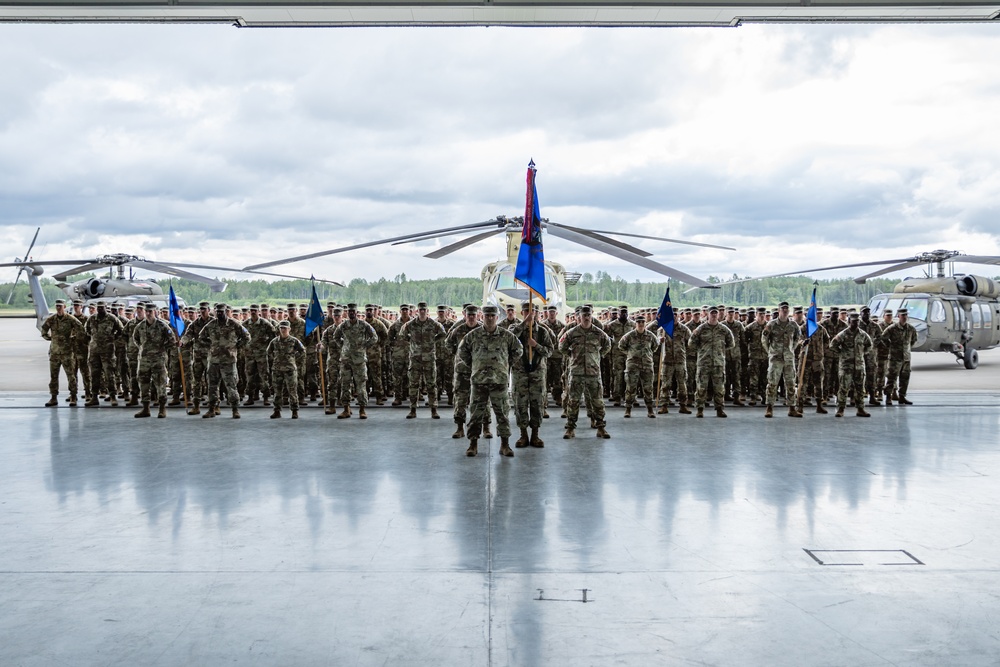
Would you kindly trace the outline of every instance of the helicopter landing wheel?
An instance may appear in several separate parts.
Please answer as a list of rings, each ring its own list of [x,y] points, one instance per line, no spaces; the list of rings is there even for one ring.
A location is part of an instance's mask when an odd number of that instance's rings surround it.
[[[964,359],[964,364],[965,368],[970,370],[978,368],[979,359],[978,350],[971,347],[967,346],[965,350]]]

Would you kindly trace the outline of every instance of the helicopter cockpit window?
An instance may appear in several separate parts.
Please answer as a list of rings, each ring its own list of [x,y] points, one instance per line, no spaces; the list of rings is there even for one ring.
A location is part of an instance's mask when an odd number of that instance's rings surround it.
[[[990,305],[984,304],[982,305],[983,313],[983,327],[986,329],[992,329],[992,311]]]
[[[870,301],[869,306],[873,317],[880,317],[886,305],[886,298],[882,296],[879,296],[874,298]]]
[[[971,313],[972,325],[974,329],[982,329],[982,317],[979,304],[973,304],[971,309]]]
[[[926,298],[922,299],[906,299],[904,307],[908,309],[908,318],[926,321],[928,312],[928,303]]]
[[[931,304],[931,309],[929,322],[941,323],[946,321],[946,312],[943,303],[939,301],[933,301]]]
[[[890,298],[884,306],[883,309],[888,309],[892,311],[894,315],[901,308],[903,300],[898,298]]]

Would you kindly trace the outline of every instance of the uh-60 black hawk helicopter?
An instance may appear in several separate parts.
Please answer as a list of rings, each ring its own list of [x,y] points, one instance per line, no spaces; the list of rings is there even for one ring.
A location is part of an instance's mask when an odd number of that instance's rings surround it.
[[[1000,256],[967,255],[954,250],[936,250],[909,257],[816,268],[749,279],[809,274],[822,271],[869,266],[889,265],[853,280],[861,285],[871,278],[918,267],[925,267],[925,276],[906,278],[895,286],[893,292],[876,294],[868,302],[873,317],[879,317],[887,309],[894,313],[901,308],[907,308],[909,321],[917,330],[918,340],[912,351],[929,352],[950,352],[968,369],[975,369],[979,362],[979,351],[1000,345],[1000,284],[991,278],[969,274],[954,273],[954,262],[1000,266]]]
[[[32,302],[36,313],[36,323],[39,328],[50,312],[39,281],[45,267],[58,266],[70,267],[54,275],[56,285],[71,299],[83,301],[85,305],[100,303],[110,304],[121,303],[132,305],[140,301],[151,301],[161,306],[167,306],[168,296],[154,278],[135,278],[133,269],[141,269],[207,284],[213,293],[222,293],[227,287],[225,282],[185,270],[198,269],[234,273],[246,273],[329,283],[342,286],[340,282],[275,273],[209,265],[149,260],[135,255],[120,253],[77,259],[35,261],[30,255],[38,236],[40,228],[35,233],[24,258],[11,263],[1,263],[0,267],[18,267],[18,272],[7,300],[9,305],[22,272],[26,274]],[[72,282],[65,282],[72,276],[105,269],[109,272],[105,275],[96,276]],[[128,276],[124,273],[128,267]]]

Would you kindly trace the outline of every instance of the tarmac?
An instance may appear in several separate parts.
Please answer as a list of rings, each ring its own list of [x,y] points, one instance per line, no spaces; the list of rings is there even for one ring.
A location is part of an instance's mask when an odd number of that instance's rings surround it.
[[[167,419],[136,420],[127,408],[46,408],[46,347],[29,320],[0,321],[0,536],[0,665],[858,665],[997,665],[1000,661],[999,474],[1000,354],[987,350],[977,371],[962,370],[945,355],[916,355],[910,407],[873,408],[871,419],[815,415],[765,420],[761,408],[731,408],[727,420],[667,414],[654,419],[609,408],[610,440],[598,440],[587,427],[565,442],[557,409],[542,427],[544,449],[518,449],[513,459],[498,456],[499,439],[481,441],[479,457],[469,460],[448,416],[434,422],[425,407],[411,421],[400,408],[372,408],[368,421],[338,420],[308,406],[299,420],[269,420],[266,408],[243,409],[243,418],[204,420],[171,408]]]

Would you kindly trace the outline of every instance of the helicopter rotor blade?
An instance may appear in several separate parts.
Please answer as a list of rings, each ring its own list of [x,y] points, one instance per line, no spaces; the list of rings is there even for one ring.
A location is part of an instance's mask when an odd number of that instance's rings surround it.
[[[494,229],[474,235],[438,249],[430,253],[424,255],[424,257],[435,259],[440,258],[463,248],[467,247],[492,236],[505,232],[505,229]]]
[[[248,270],[257,270],[300,261],[388,243],[407,240],[415,240],[430,234],[445,232],[450,232],[506,224],[497,219],[486,221],[437,230],[427,231],[352,245],[289,258],[285,258],[277,260],[243,267]]]
[[[717,249],[721,249],[735,251],[735,248],[711,244],[681,240],[663,237],[643,235],[618,231],[604,230],[586,230],[603,234],[609,234],[639,238],[668,242],[687,245]]]
[[[599,251],[648,269],[657,273],[674,278],[688,284],[711,287],[708,282],[631,252],[623,250],[614,245],[567,228],[561,225],[554,225],[549,223],[549,232],[553,235]]]
[[[927,264],[927,262],[922,260],[920,261],[905,261],[853,279],[855,283],[864,284],[868,279],[880,276],[889,273],[910,268],[922,266]]]
[[[972,256],[961,255],[954,257],[952,261],[959,262],[993,265],[1000,265],[1000,256]]]
[[[68,277],[84,273],[98,269],[102,269],[108,265],[106,264],[92,261],[88,263],[69,270],[63,271],[53,276],[53,279],[60,281],[65,281]]]
[[[211,270],[238,273],[254,274],[293,279],[298,280],[309,280],[344,287],[345,285],[337,281],[312,277],[308,277],[261,271],[249,271],[239,268],[172,262],[160,262],[170,266]]]
[[[228,284],[217,280],[179,269],[160,263],[142,260],[130,261],[129,265],[177,277],[208,284],[213,292],[223,292]]]
[[[652,253],[646,251],[621,241],[616,240],[589,229],[575,227],[559,223],[548,222],[546,227],[558,227],[572,231],[584,235],[600,242],[609,244],[627,252],[643,257],[651,257]]]
[[[10,305],[13,296],[22,273],[27,267],[23,265],[18,268],[18,270],[10,292],[6,301],[6,305]],[[24,260],[26,261],[30,260],[32,250],[40,231],[40,227],[37,227],[34,235],[24,256]]]

